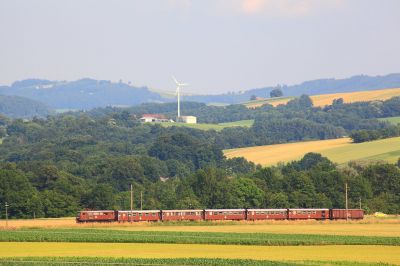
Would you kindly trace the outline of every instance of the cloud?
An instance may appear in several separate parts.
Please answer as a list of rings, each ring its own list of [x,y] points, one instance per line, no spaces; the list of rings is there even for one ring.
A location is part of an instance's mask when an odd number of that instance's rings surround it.
[[[327,9],[336,9],[344,5],[344,0],[219,0],[219,7],[228,12],[235,11],[235,13],[239,13],[247,15],[265,15],[275,17],[299,17],[309,15]]]

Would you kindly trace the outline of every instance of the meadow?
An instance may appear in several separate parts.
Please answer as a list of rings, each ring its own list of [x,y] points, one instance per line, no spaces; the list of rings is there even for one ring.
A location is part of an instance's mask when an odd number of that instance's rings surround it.
[[[393,88],[389,89],[375,90],[368,91],[352,92],[346,93],[324,94],[310,96],[313,101],[314,106],[319,106],[321,107],[332,104],[332,101],[335,99],[343,98],[345,103],[349,103],[363,101],[387,100],[393,97],[400,96],[400,88]],[[252,101],[244,103],[247,107],[252,108],[258,107],[263,105],[267,103],[276,106],[280,104],[285,104],[294,97],[279,97],[281,98],[271,99],[270,98],[262,100]]]
[[[185,123],[169,122],[164,122],[159,124],[163,126],[166,127],[176,126],[179,127],[188,127],[203,130],[213,130],[220,131],[225,128],[230,127],[250,127],[254,124],[254,120],[238,120],[240,121],[222,123],[216,124],[208,124],[204,123],[190,124]]]
[[[381,118],[378,120],[385,121],[386,121],[395,125],[400,124],[400,116],[396,117],[393,117]]]
[[[207,244],[230,245],[284,246],[315,245],[383,245],[400,246],[400,237],[364,236],[330,235],[286,234],[256,233],[238,233],[216,232],[190,232],[168,231],[136,231],[116,230],[82,229],[20,229],[18,230],[6,230],[1,232],[0,237],[0,242],[83,242],[87,243],[91,242],[102,243],[158,243],[181,244]]]
[[[288,162],[302,158],[305,153],[312,152],[320,153],[324,156],[328,157],[331,161],[341,164],[356,160],[359,161],[387,161],[393,163],[400,157],[400,137],[391,138],[355,144],[348,138],[344,138],[328,140],[309,141],[283,144],[269,145],[226,150],[223,152],[228,158],[239,157],[243,157],[250,161],[266,166],[274,165],[280,162]]]

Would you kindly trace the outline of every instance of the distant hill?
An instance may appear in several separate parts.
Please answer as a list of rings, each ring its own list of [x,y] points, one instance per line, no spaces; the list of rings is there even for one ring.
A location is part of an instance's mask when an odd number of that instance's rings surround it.
[[[10,86],[0,86],[0,94],[26,97],[32,99],[42,102],[55,109],[73,109],[88,110],[96,107],[115,106],[131,106],[146,103],[163,103],[175,101],[176,98],[165,92],[152,91],[146,87],[137,87],[121,82],[114,82],[103,80],[96,80],[87,78],[75,81],[52,81],[40,79],[29,79],[15,82]],[[214,95],[185,95],[182,100],[187,101],[194,101],[209,104],[235,104],[248,102],[252,95],[263,98],[268,98],[271,90],[279,88],[283,91],[285,97],[290,97],[299,96],[303,94],[314,95],[364,91],[391,88],[400,88],[400,74],[392,74],[384,76],[376,76],[374,77],[362,75],[344,79],[322,79],[304,82],[300,84],[290,86],[282,85],[253,89],[238,93],[229,93]]]
[[[0,114],[13,118],[24,118],[41,117],[45,117],[53,112],[44,104],[37,101],[22,97],[16,96],[10,96],[0,95]]]
[[[134,87],[121,82],[115,83],[103,80],[85,79],[70,82],[64,81],[54,81],[35,79],[14,82],[10,87],[4,86],[0,88],[0,94],[9,95],[21,96],[40,101],[53,108],[60,109],[90,109],[95,107],[114,106],[129,106],[149,102],[162,102],[169,101],[156,93],[151,91],[145,87]]]
[[[269,93],[274,89],[280,88],[283,91],[284,97],[291,96],[299,96],[303,94],[311,95],[328,94],[350,92],[365,91],[390,88],[400,88],[400,73],[396,74],[391,74],[383,76],[373,76],[360,75],[342,79],[323,79],[307,81],[297,85],[288,86],[284,85],[280,85],[272,87],[267,87],[247,90],[241,93],[228,93],[216,95],[198,95],[185,97],[186,100],[191,101],[198,101],[206,103],[221,103],[230,104],[248,102],[252,95],[263,98],[269,98]]]

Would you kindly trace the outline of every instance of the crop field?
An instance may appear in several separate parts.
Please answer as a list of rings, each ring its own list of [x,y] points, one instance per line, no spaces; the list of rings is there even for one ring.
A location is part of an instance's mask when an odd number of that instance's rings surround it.
[[[400,124],[400,116],[396,117],[393,117],[381,118],[378,120],[385,121],[386,121],[395,125],[398,124]]]
[[[307,152],[315,152],[320,153],[336,163],[341,164],[354,160],[365,161],[377,161],[382,160],[394,163],[400,156],[400,137],[386,139],[354,144],[349,138],[344,138],[328,140],[323,140],[270,145],[233,149],[224,151],[225,156],[229,158],[238,157],[243,157],[252,162],[261,164],[265,166],[274,165],[280,162],[288,162],[302,158]]]
[[[73,256],[96,257],[112,257],[157,258],[210,258],[233,259],[248,259],[282,261],[304,261],[308,260],[321,261],[337,261],[382,262],[396,264],[400,264],[400,246],[374,246],[366,245],[360,246],[354,245],[348,246],[344,245],[338,246],[334,245],[324,246],[251,246],[229,245],[209,245],[193,244],[189,245],[181,244],[160,244],[126,243],[62,243],[40,242],[4,242],[0,244],[0,257],[20,257],[33,256],[48,257],[46,256],[67,257]]]
[[[400,216],[389,216],[385,218],[379,218],[371,216],[366,216],[365,219],[358,221],[316,221],[312,220],[304,221],[264,221],[248,222],[246,221],[232,222],[227,221],[223,222],[181,222],[149,223],[145,222],[135,223],[99,223],[77,224],[73,218],[59,218],[12,220],[8,220],[9,230],[26,229],[105,229],[135,231],[166,231],[189,232],[210,232],[233,233],[261,233],[284,234],[311,234],[334,235],[373,236],[389,236],[400,237]],[[5,230],[5,224],[4,220],[0,220],[0,229]]]
[[[86,264],[93,265],[94,260],[98,265],[122,264],[139,265],[325,265],[368,265],[380,263],[400,264],[400,216],[390,216],[383,218],[369,216],[360,221],[290,221],[226,222],[220,223],[198,222],[146,223],[76,224],[73,218],[22,220],[10,220],[8,228],[4,228],[4,219],[0,225],[0,265],[58,265],[62,264],[75,265]]]
[[[115,230],[81,229],[21,229],[19,230],[12,230],[2,231],[0,235],[0,242],[85,242],[108,243],[160,243],[183,244],[207,244],[232,245],[294,246],[303,245],[309,246],[314,245],[385,245],[400,246],[400,237],[366,236],[330,235],[286,234],[256,233],[238,233],[216,232],[194,232],[164,231],[137,231]]]
[[[254,124],[254,120],[241,120],[239,121],[231,122],[215,124],[208,124],[204,123],[192,124],[183,123],[171,122],[164,122],[159,124],[166,127],[174,126],[183,127],[188,127],[203,130],[213,130],[220,131],[225,128],[230,127],[250,127]]]
[[[249,101],[249,102],[244,103],[245,106],[249,108],[254,108],[262,106],[262,105],[267,103],[273,105],[273,106],[277,106],[281,104],[285,104],[289,101],[295,98],[296,97],[278,97],[274,98],[268,98],[260,100]]]
[[[7,257],[3,258],[0,258],[0,264],[3,265],[28,265],[45,265],[49,266],[54,265],[88,265],[162,265],[183,265],[187,266],[198,265],[229,266],[233,265],[246,266],[285,266],[308,265],[327,265],[327,261],[284,261],[257,260],[249,259],[221,259],[199,258],[177,258],[173,259],[165,258],[161,259],[147,258],[126,258],[98,257]],[[363,263],[352,261],[329,261],[329,265],[346,266],[350,266],[383,265],[380,263],[373,263],[371,262]]]
[[[393,97],[400,96],[400,88],[390,88],[392,89],[387,89],[367,91],[353,92],[346,93],[324,94],[310,96],[313,101],[314,106],[319,106],[321,107],[332,104],[333,99],[343,98],[344,102],[347,103],[357,102],[364,101],[385,100],[389,99]],[[285,104],[294,97],[283,97],[285,98],[270,99],[270,98],[263,100],[253,101],[245,103],[246,106],[250,108],[255,108],[267,103],[271,104],[274,106],[281,104]]]

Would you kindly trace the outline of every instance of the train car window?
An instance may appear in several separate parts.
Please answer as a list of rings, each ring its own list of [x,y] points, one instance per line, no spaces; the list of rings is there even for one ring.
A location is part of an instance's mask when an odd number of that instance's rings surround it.
[[[214,215],[218,215],[218,212],[214,212]]]
[[[223,212],[219,212],[219,215],[223,215]]]

